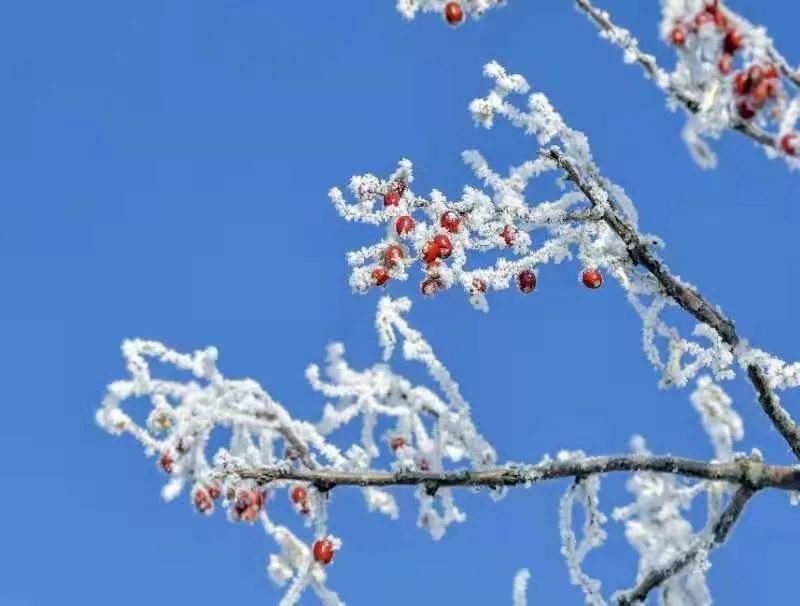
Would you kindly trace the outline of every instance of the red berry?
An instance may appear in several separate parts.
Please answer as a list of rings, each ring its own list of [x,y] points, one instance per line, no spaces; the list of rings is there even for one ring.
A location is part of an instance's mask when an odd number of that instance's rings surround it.
[[[720,59],[718,63],[718,68],[720,72],[725,75],[729,74],[732,70],[733,66],[733,55],[728,53],[724,53]]]
[[[787,155],[794,156],[800,154],[800,138],[797,133],[788,133],[783,136],[780,141],[780,147]]]
[[[422,458],[419,462],[419,469],[422,471],[429,471],[430,469],[430,465],[428,461],[429,460]]]
[[[439,258],[446,259],[452,254],[453,248],[452,244],[450,240],[445,234],[439,234],[434,237],[433,241],[433,245],[438,249],[438,254]]]
[[[259,509],[263,507],[266,497],[266,492],[261,490],[255,490],[251,492],[251,501],[253,505]]]
[[[602,275],[599,270],[595,269],[587,269],[582,272],[581,278],[582,282],[586,287],[591,289],[595,289],[599,288],[602,284],[603,280]]]
[[[760,108],[772,94],[772,82],[768,80],[764,79],[757,84],[752,91],[751,97],[756,108]]]
[[[405,446],[407,441],[402,437],[398,436],[391,439],[390,444],[391,448],[395,451]]]
[[[472,289],[478,292],[485,293],[487,289],[487,283],[482,279],[478,278],[474,278],[472,282]]]
[[[388,272],[386,268],[382,267],[376,267],[372,272],[372,278],[373,284],[379,287],[385,285],[389,281],[390,277]]]
[[[741,95],[746,94],[750,88],[750,84],[748,76],[745,71],[739,71],[736,75],[733,81],[733,86],[735,94]]]
[[[393,206],[399,206],[400,194],[395,190],[389,190],[384,195],[384,207]]]
[[[401,246],[395,245],[389,245],[385,251],[384,256],[384,262],[387,267],[391,268],[396,266],[398,262],[404,258],[405,254]]]
[[[456,212],[452,211],[447,211],[441,216],[440,221],[440,225],[445,229],[451,233],[456,233],[458,232],[461,220],[460,216]]]
[[[458,2],[452,1],[446,4],[444,11],[444,16],[448,24],[455,26],[460,24],[464,18],[464,14],[461,6]]]
[[[423,295],[428,296],[432,296],[442,287],[442,283],[438,277],[427,277],[420,285],[420,290]]]
[[[199,488],[195,490],[193,497],[194,505],[198,512],[203,513],[210,513],[213,509],[213,502],[211,497],[205,488]]]
[[[525,295],[531,292],[535,289],[537,281],[535,273],[531,270],[522,270],[518,275],[518,282],[519,288]]]
[[[723,43],[723,49],[725,53],[733,54],[742,47],[744,38],[742,33],[735,29],[729,29],[726,33]]]
[[[770,63],[765,66],[763,72],[763,77],[769,79],[774,79],[779,77],[779,73],[775,65]]]
[[[670,32],[670,39],[672,44],[681,47],[685,45],[686,39],[686,33],[685,29],[681,26],[677,26]]]
[[[423,250],[423,259],[426,263],[430,265],[436,263],[440,255],[439,247],[433,242],[428,242],[425,246]]]
[[[221,492],[220,487],[216,484],[212,484],[205,487],[209,495],[213,499],[217,499],[221,496]]]
[[[313,556],[316,561],[325,565],[329,564],[332,560],[334,555],[335,549],[332,542],[327,539],[320,539],[315,542],[313,546]]]
[[[397,218],[395,226],[397,234],[401,236],[409,233],[413,230],[415,222],[412,217],[407,215],[403,215]]]
[[[513,243],[516,236],[516,230],[509,226],[505,226],[501,235],[507,246],[512,247]]]
[[[738,115],[744,120],[750,120],[756,115],[756,111],[751,107],[750,103],[746,100],[743,100],[737,103],[736,107]]]
[[[163,453],[161,457],[159,463],[164,472],[171,474],[173,470],[174,459],[167,453]]]
[[[297,486],[292,490],[291,497],[292,501],[297,504],[305,501],[307,497],[307,493],[306,489],[302,486]]]
[[[723,12],[716,7],[713,7],[713,11],[709,11],[713,16],[715,25],[721,30],[726,28],[728,23],[726,17]]]

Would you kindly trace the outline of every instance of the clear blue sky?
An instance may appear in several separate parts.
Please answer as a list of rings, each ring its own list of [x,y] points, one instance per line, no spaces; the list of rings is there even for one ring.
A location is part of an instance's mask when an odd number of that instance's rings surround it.
[[[640,208],[642,228],[665,237],[668,264],[734,316],[744,337],[791,360],[800,358],[796,313],[800,298],[797,246],[799,177],[734,135],[719,144],[721,169],[705,174],[693,165],[678,135],[683,118],[664,111],[664,99],[564,1],[517,1],[477,22],[452,31],[434,16],[404,23],[389,0],[282,2],[243,0],[115,2],[2,2],[0,25],[0,364],[3,388],[0,428],[4,497],[0,502],[0,605],[19,606],[71,603],[93,605],[275,603],[279,594],[263,572],[272,544],[260,531],[194,515],[186,499],[165,505],[157,494],[163,478],[130,440],[115,440],[95,427],[92,416],[107,383],[124,375],[118,346],[124,337],[156,338],[183,350],[216,344],[225,374],[256,379],[299,415],[314,418],[324,402],[304,384],[304,365],[321,359],[328,340],[344,340],[355,365],[370,365],[379,355],[372,328],[375,297],[349,294],[343,252],[371,240],[373,233],[338,221],[325,193],[357,172],[387,173],[402,156],[416,162],[419,192],[438,187],[454,196],[471,178],[458,152],[477,146],[501,169],[530,155],[534,143],[509,129],[487,132],[473,128],[465,105],[487,89],[480,67],[495,58],[548,93],[572,126],[588,133],[603,171],[626,188]],[[685,392],[662,392],[640,349],[640,323],[614,284],[593,293],[575,285],[576,266],[543,268],[536,296],[496,295],[489,316],[473,311],[459,292],[417,303],[412,315],[460,381],[480,427],[505,459],[532,461],[566,447],[601,453],[625,450],[632,433],[643,433],[654,450],[706,458],[711,452]],[[581,604],[558,553],[557,504],[562,484],[517,491],[498,505],[483,495],[460,496],[470,519],[436,544],[415,527],[412,499],[405,493],[397,522],[367,513],[355,491],[338,491],[332,505],[332,529],[347,542],[330,571],[333,585],[350,604],[509,604],[512,575],[519,566],[532,569],[532,605]],[[754,501],[726,548],[714,556],[710,579],[718,603],[730,606],[783,603],[793,590],[787,582],[800,536],[799,514],[782,495],[763,495]],[[800,60],[799,9],[787,2],[742,0],[734,4],[755,21],[766,23],[788,56]],[[775,462],[791,462],[783,443],[760,415],[747,383],[728,386],[746,422],[745,449],[757,446]],[[618,526],[610,525],[612,539],[587,565],[611,591],[634,581],[634,560]],[[602,3],[667,59],[656,37],[657,3],[606,0]],[[612,480],[600,494],[607,507],[625,502],[621,480]],[[786,405],[799,417],[800,396],[786,394]]]

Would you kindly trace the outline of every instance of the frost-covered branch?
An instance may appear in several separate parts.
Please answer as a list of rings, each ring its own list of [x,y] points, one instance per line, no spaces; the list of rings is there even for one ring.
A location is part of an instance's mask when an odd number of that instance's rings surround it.
[[[688,566],[706,557],[711,549],[725,542],[732,528],[742,513],[748,501],[755,494],[756,489],[751,486],[740,486],[733,495],[728,504],[713,526],[710,533],[697,539],[693,547],[679,556],[668,565],[651,571],[635,588],[627,592],[620,593],[616,597],[619,606],[631,606],[645,601],[649,593],[684,570]]]
[[[622,188],[603,177],[593,160],[586,136],[568,126],[542,93],[529,94],[527,112],[510,102],[511,95],[529,93],[530,87],[522,75],[508,74],[502,66],[491,62],[484,71],[496,84],[489,94],[469,105],[475,120],[489,129],[497,116],[536,136],[541,149],[534,158],[511,169],[505,178],[496,173],[477,151],[465,151],[462,156],[491,192],[465,186],[461,199],[451,200],[436,189],[426,198],[414,192],[412,163],[406,160],[385,180],[370,174],[353,177],[349,186],[357,201],[348,203],[339,188],[329,192],[336,209],[345,220],[386,226],[378,243],[347,254],[352,269],[350,284],[357,293],[409,278],[411,269],[418,264],[424,277],[419,290],[428,297],[443,289],[460,286],[477,309],[488,310],[488,291],[507,289],[514,281],[522,294],[530,294],[538,287],[540,266],[572,259],[575,252],[583,267],[578,280],[590,290],[603,286],[604,272],[615,278],[642,319],[644,353],[662,376],[661,386],[684,386],[705,367],[718,379],[732,379],[736,362],[745,370],[763,410],[800,459],[800,430],[782,406],[775,390],[800,386],[800,366],[784,362],[750,346],[737,334],[733,322],[715,305],[706,300],[697,289],[672,273],[654,251],[662,245],[658,237],[639,231],[637,210]],[[524,195],[531,181],[555,170],[562,190],[557,200],[532,202]],[[691,336],[685,336],[664,317],[669,306],[683,308],[698,322]],[[493,251],[501,254],[493,264],[480,266],[480,258]]]
[[[255,481],[258,485],[267,486],[275,482],[294,481],[312,485],[322,492],[327,492],[338,486],[377,487],[400,486],[421,486],[432,495],[444,487],[474,487],[495,488],[517,486],[531,486],[542,482],[567,478],[580,478],[617,472],[634,472],[639,471],[673,475],[750,487],[754,489],[771,488],[792,491],[800,491],[800,468],[765,464],[757,459],[741,458],[725,462],[708,462],[671,456],[622,454],[613,456],[581,457],[559,460],[549,460],[542,463],[526,465],[518,464],[478,471],[466,470],[449,471],[439,473],[405,470],[391,472],[371,471],[308,470],[300,468],[280,467],[225,470],[228,474]]]
[[[742,344],[732,321],[715,306],[710,303],[695,289],[681,282],[650,250],[643,238],[617,211],[613,198],[601,189],[603,185],[592,181],[592,177],[582,175],[580,169],[563,152],[553,148],[548,153],[566,172],[570,180],[576,184],[591,202],[594,208],[603,208],[602,220],[625,242],[630,259],[634,264],[644,266],[663,288],[664,293],[699,321],[713,328],[724,342],[734,351]],[[748,378],[756,390],[759,403],[776,428],[785,439],[796,456],[800,459],[800,429],[780,403],[779,399],[770,386],[764,370],[757,363],[750,363],[745,365]]]
[[[641,50],[635,37],[627,30],[615,24],[608,13],[595,7],[590,0],[575,0],[577,6],[600,31],[602,37],[621,48],[626,62],[639,64],[650,79],[667,94],[672,106],[681,106],[687,113],[688,118],[683,135],[689,149],[696,161],[706,169],[716,166],[716,157],[704,139],[718,139],[728,128],[740,132],[762,146],[770,157],[782,156],[791,168],[800,168],[800,133],[797,128],[800,115],[800,71],[793,69],[775,47],[764,28],[756,26],[723,5],[720,0],[662,0],[661,38],[676,49],[678,59],[675,69],[670,73],[658,66],[654,56]]]

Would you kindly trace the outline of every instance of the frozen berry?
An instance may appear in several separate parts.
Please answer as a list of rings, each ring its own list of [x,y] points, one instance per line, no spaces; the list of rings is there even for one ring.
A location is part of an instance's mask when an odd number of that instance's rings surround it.
[[[393,451],[395,451],[405,446],[407,441],[401,436],[391,438],[390,445]]]
[[[505,226],[501,235],[503,239],[507,246],[511,247],[512,246],[516,236],[516,230],[509,226]]]
[[[386,268],[382,267],[376,267],[372,272],[372,280],[373,284],[379,287],[385,285],[389,281],[390,277],[388,272]]]
[[[461,220],[460,216],[456,212],[452,211],[447,211],[441,216],[440,221],[440,225],[450,233],[456,233],[458,232]]]
[[[401,246],[395,245],[389,245],[385,251],[384,256],[384,262],[386,266],[390,268],[394,267],[403,259],[405,255],[403,250]]]
[[[384,195],[384,207],[394,206],[399,206],[400,195],[397,191],[393,190],[389,190]]]
[[[442,287],[442,283],[438,277],[427,277],[420,285],[420,290],[423,295],[428,296],[432,296]]]
[[[599,288],[602,284],[603,280],[602,275],[599,270],[595,269],[587,269],[582,272],[581,278],[582,282],[586,287],[591,289],[595,289]]]
[[[171,474],[173,470],[174,459],[167,453],[163,453],[159,461],[159,464],[163,471],[169,474]]]
[[[329,539],[325,538],[316,541],[313,546],[313,557],[318,562],[325,565],[329,564],[333,558],[335,550],[333,543]]]
[[[732,54],[741,48],[743,41],[743,37],[742,33],[735,29],[729,29],[726,33],[723,43],[723,49],[725,53]]]
[[[395,224],[396,233],[401,236],[409,233],[413,230],[415,222],[414,222],[413,218],[407,215],[403,215],[398,217]]]
[[[295,486],[291,493],[291,500],[297,504],[301,503],[307,499],[307,490],[302,486]]]
[[[464,17],[463,9],[459,3],[452,0],[445,5],[444,16],[448,24],[452,26],[459,25],[463,21]]]
[[[439,258],[444,259],[448,258],[452,254],[453,248],[452,244],[450,240],[445,234],[439,234],[434,237],[433,241],[433,245],[438,249],[438,254]]]
[[[788,133],[783,136],[780,141],[780,147],[787,155],[796,156],[800,153],[800,136],[796,133]]]
[[[523,270],[518,275],[518,285],[521,292],[528,294],[534,290],[537,282],[535,273],[531,270]]]
[[[686,39],[686,30],[682,27],[678,26],[673,29],[670,34],[670,40],[673,45],[680,47],[684,46]]]

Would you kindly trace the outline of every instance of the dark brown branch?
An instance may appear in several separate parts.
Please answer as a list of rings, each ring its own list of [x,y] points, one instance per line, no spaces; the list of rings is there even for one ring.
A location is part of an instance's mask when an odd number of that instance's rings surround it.
[[[325,492],[337,486],[379,487],[420,485],[433,492],[442,487],[499,487],[534,484],[545,481],[571,477],[580,478],[595,474],[642,471],[673,474],[701,480],[720,481],[756,489],[769,488],[785,490],[800,490],[800,469],[786,466],[767,465],[756,460],[742,459],[724,463],[712,463],[671,456],[629,455],[591,457],[570,461],[555,461],[534,465],[512,466],[476,471],[429,472],[411,471],[384,472],[374,471],[343,471],[332,469],[311,470],[285,467],[228,470],[242,479],[252,479],[262,486],[277,481],[294,481],[313,485]]]
[[[724,543],[733,526],[740,516],[746,504],[757,490],[749,486],[741,486],[734,494],[727,506],[714,525],[709,536],[697,541],[694,546],[667,566],[650,572],[645,577],[635,588],[617,597],[618,606],[631,606],[645,601],[649,593],[680,572],[687,566],[706,554],[712,549]]]
[[[578,7],[601,31],[612,36],[618,28],[611,20],[608,13],[593,6],[589,0],[575,0]],[[780,150],[776,137],[764,131],[751,122],[735,120],[730,127],[764,146]],[[625,50],[632,50],[637,62],[654,82],[659,80],[659,74],[663,72],[652,55],[643,52],[637,47],[624,46]],[[668,83],[664,87],[667,93],[675,99],[689,112],[695,114],[700,111],[701,102]],[[796,84],[800,81],[800,77],[789,68],[785,60],[781,56],[778,65],[782,73]],[[779,57],[777,53],[773,53],[775,58]]]
[[[652,252],[637,231],[617,213],[613,199],[609,198],[613,207],[605,206],[603,220],[625,243],[629,257],[634,264],[643,266],[659,283],[665,294],[677,303],[697,320],[713,328],[725,343],[733,349],[741,343],[733,322],[695,290],[681,283]],[[796,457],[800,458],[800,429],[781,405],[778,397],[771,389],[762,369],[752,363],[747,368],[747,374],[757,393],[758,400],[763,410],[787,442]],[[566,173],[569,179],[582,191],[593,207],[604,208],[603,202],[596,197],[595,186],[607,190],[595,177],[582,175],[580,170],[558,149],[554,148],[544,153],[556,162]]]

